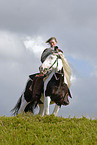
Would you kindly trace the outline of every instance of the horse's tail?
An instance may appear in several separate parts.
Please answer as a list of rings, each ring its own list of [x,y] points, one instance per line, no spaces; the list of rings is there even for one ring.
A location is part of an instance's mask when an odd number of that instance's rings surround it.
[[[22,99],[22,94],[21,96],[17,102],[17,103],[13,109],[11,110],[12,114],[13,115],[15,115],[13,116],[17,115],[20,108]]]

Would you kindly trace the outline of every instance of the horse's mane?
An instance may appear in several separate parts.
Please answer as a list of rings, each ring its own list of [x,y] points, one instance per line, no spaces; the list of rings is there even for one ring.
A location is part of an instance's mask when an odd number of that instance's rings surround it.
[[[61,52],[60,55],[63,65],[64,77],[65,75],[67,82],[69,88],[71,84],[70,80],[71,72],[70,67],[65,57]]]

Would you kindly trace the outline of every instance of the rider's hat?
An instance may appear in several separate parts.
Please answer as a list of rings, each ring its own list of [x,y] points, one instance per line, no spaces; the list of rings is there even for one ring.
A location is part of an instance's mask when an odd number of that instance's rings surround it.
[[[56,41],[57,44],[57,41],[55,37],[52,37],[50,38],[45,42],[48,43],[53,39]]]

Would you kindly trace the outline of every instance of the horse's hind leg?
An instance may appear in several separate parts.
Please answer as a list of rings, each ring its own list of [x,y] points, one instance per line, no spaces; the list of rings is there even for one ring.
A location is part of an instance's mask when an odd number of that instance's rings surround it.
[[[28,103],[25,99],[24,97],[24,93],[23,93],[21,101],[21,105],[19,110],[18,113],[23,113],[25,108],[26,107]]]
[[[58,113],[60,107],[56,104],[55,105],[53,112],[53,113],[56,117]]]

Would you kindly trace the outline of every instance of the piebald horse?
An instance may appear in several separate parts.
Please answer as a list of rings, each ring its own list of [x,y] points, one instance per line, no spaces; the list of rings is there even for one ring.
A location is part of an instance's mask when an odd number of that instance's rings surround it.
[[[69,103],[68,96],[72,97],[71,96],[69,89],[70,83],[70,68],[65,58],[62,53],[59,54],[56,53],[49,55],[40,67],[40,72],[42,72],[46,74],[46,76],[43,80],[44,84],[43,93],[42,91],[41,99],[40,99],[42,103],[40,104],[39,102],[40,111],[39,109],[39,114],[43,116],[44,115],[49,115],[49,107],[50,103],[52,100],[56,103],[53,112],[54,115],[57,116],[57,114],[61,105],[68,105]],[[14,114],[23,113],[21,112],[32,110],[32,113],[34,108],[35,110],[35,104],[32,100],[32,95],[29,89],[31,85],[31,84],[34,77],[37,74],[33,74],[31,79],[33,79],[32,80],[29,80],[28,81],[24,92],[19,99],[15,107],[12,111],[14,111]],[[56,94],[57,91],[57,98],[60,97],[60,87],[61,89],[61,94],[63,97],[64,98],[61,104],[59,103],[57,102],[59,101],[54,100],[54,97],[51,97],[55,95],[56,98]],[[62,83],[60,83],[60,75],[56,74],[56,72],[60,71],[63,67],[63,76],[61,75],[62,80],[63,80]],[[55,92],[53,94],[53,90],[55,90],[54,86],[51,84],[54,84],[56,86],[56,92]],[[49,88],[51,88],[50,92],[49,89]],[[66,99],[65,97],[67,97],[67,101]],[[65,82],[63,82],[64,81],[65,79]],[[67,82],[67,86],[66,84]]]
[[[49,107],[51,99],[50,96],[46,96],[46,94],[45,94],[48,82],[50,81],[52,77],[55,73],[56,72],[60,71],[63,67],[64,75],[64,83],[65,81],[68,85],[69,88],[70,86],[70,77],[71,73],[70,68],[67,61],[64,56],[63,53],[59,52],[60,53],[54,53],[51,55],[49,55],[40,67],[40,73],[42,70],[45,74],[45,72],[48,73],[49,73],[49,74],[45,80],[44,78],[44,115],[49,115]],[[53,112],[53,113],[56,117],[59,110],[59,105],[56,104]],[[71,96],[71,94],[69,93],[70,95],[68,96]]]

